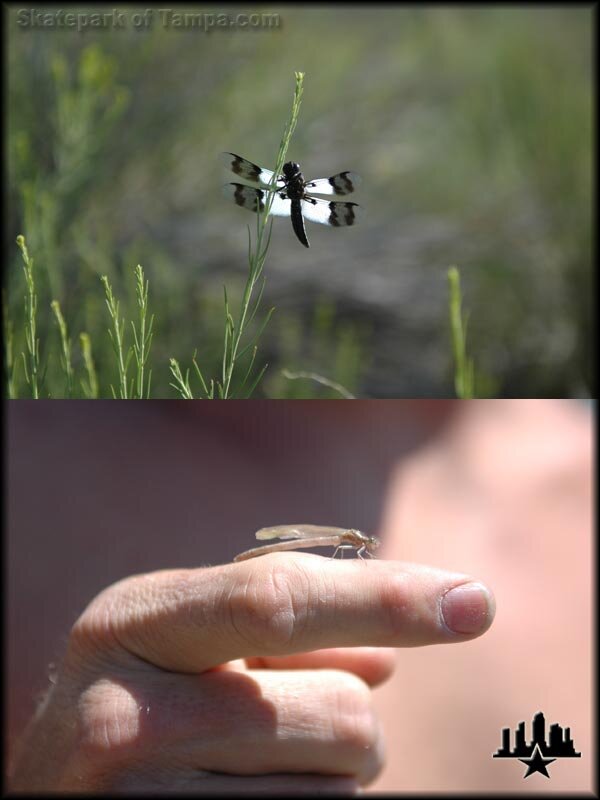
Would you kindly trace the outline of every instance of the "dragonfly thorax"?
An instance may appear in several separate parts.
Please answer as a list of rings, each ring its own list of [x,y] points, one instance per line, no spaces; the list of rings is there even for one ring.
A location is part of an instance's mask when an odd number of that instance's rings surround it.
[[[306,198],[305,189],[305,180],[298,164],[294,162],[288,162],[283,167],[283,172],[285,183],[285,191],[289,200],[300,200]],[[298,217],[296,222],[301,224],[300,213],[300,205],[296,210]],[[303,231],[300,235],[301,240],[306,237]],[[292,222],[294,214],[292,210]]]

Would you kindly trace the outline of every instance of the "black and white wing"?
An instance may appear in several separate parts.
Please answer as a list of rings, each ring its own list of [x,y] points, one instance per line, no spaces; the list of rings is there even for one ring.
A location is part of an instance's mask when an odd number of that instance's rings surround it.
[[[226,152],[221,155],[227,167],[242,179],[257,183],[265,187],[269,184],[274,174],[273,172],[263,168],[235,154]],[[283,186],[284,182],[282,179],[278,179],[276,184],[277,188]]]
[[[265,204],[270,195],[273,198],[270,210],[270,215],[281,216],[291,216],[291,203],[290,199],[281,197],[280,193],[257,189],[237,183],[229,183],[224,188],[225,195],[233,200],[237,205],[252,211],[257,212],[264,212]]]
[[[338,202],[322,200],[315,198],[306,198],[301,201],[302,213],[304,218],[311,221],[336,227],[352,226],[357,222],[360,206],[352,202]]]
[[[349,171],[345,171],[328,178],[317,179],[307,182],[306,189],[308,192],[326,195],[344,195],[352,193],[361,181],[360,176],[355,173]]]

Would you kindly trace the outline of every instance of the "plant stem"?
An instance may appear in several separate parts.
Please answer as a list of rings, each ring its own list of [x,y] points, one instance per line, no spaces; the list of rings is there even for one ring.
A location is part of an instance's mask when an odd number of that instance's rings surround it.
[[[226,399],[232,396],[232,382],[239,355],[240,344],[248,323],[255,315],[262,296],[262,288],[253,310],[249,312],[253,291],[261,277],[270,241],[270,228],[266,234],[268,218],[274,194],[269,191],[263,214],[257,214],[256,244],[253,249],[249,231],[249,270],[243,294],[242,303],[237,325],[233,322],[225,298],[226,325],[225,329],[222,378],[219,388],[220,397]],[[303,90],[304,73],[295,72],[295,90],[291,113],[281,140],[273,176],[270,185],[274,186],[283,166],[290,141],[298,120]],[[261,334],[272,313],[271,309],[260,332]]]
[[[138,305],[140,310],[139,319],[139,335],[133,322],[132,326],[134,339],[133,350],[137,365],[136,386],[136,399],[144,399],[144,371],[152,341],[154,316],[151,317],[146,331],[146,322],[148,307],[148,293],[149,285],[148,281],[144,281],[144,275],[142,266],[138,264],[135,271],[136,279],[136,293]],[[151,371],[148,376],[146,391],[146,398],[149,398]]]
[[[71,342],[68,337],[67,326],[61,311],[59,303],[56,299],[51,302],[51,307],[55,315],[59,329],[62,349],[61,363],[65,372],[67,385],[67,397],[72,397],[72,375],[71,352]]]
[[[281,371],[285,378],[290,380],[303,379],[307,379],[312,380],[320,384],[328,387],[336,391],[346,399],[356,399],[355,395],[348,391],[344,386],[337,382],[331,380],[314,372],[298,371],[292,371],[285,369]]]
[[[176,382],[169,384],[172,386],[179,392],[184,399],[194,399],[189,382],[189,369],[186,373],[186,376],[184,380],[178,361],[174,358],[170,358],[170,370]]]
[[[98,396],[98,386],[96,372],[92,356],[90,336],[83,331],[80,335],[80,340],[88,381],[87,385],[82,381],[82,388],[86,397],[90,399],[96,399]]]
[[[104,286],[106,295],[106,302],[113,325],[113,330],[108,330],[117,360],[119,379],[119,395],[121,399],[128,399],[127,373],[129,362],[131,355],[131,348],[124,357],[124,319],[119,320],[119,302],[115,298],[108,280],[107,276],[102,276],[101,280]],[[117,397],[112,385],[113,397]]]
[[[470,399],[474,397],[474,367],[472,359],[467,356],[466,347],[467,317],[463,317],[459,270],[455,267],[451,267],[448,271],[448,277],[450,293],[449,302],[452,339],[455,368],[454,382],[457,396],[462,399]]]
[[[26,319],[27,319],[25,332],[27,349],[29,359],[22,353],[27,383],[31,388],[32,398],[39,399],[38,377],[39,373],[39,340],[36,333],[37,298],[33,273],[33,260],[29,256],[24,236],[18,235],[16,241],[21,251],[24,263],[24,271],[28,293],[25,299]],[[29,362],[29,369],[26,367]]]

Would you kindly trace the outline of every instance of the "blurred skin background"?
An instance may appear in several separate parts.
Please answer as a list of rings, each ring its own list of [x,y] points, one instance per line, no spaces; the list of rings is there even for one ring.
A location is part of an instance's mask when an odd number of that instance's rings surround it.
[[[221,186],[230,180],[217,156],[226,149],[272,169],[291,103],[295,70],[306,71],[303,104],[287,158],[298,161],[308,179],[350,169],[364,178],[355,197],[366,213],[355,229],[331,230],[309,223],[310,252],[300,247],[287,220],[275,219],[261,309],[277,308],[260,343],[258,364],[270,363],[256,394],[260,397],[336,397],[335,392],[308,380],[286,380],[281,369],[316,371],[362,397],[453,396],[446,271],[454,263],[460,268],[479,395],[576,397],[591,395],[591,234],[592,8],[336,8],[285,6],[257,10],[280,15],[278,27],[199,30],[166,25],[157,10],[151,28],[116,27],[82,32],[18,25],[18,7],[8,8],[8,220],[5,252],[8,276],[6,306],[13,329],[14,393],[28,395],[19,355],[24,346],[24,278],[15,236],[24,234],[35,262],[44,396],[65,396],[58,332],[49,301],[58,299],[73,340],[74,394],[80,396],[83,370],[79,333],[89,333],[101,397],[109,397],[117,380],[100,275],[107,275],[127,320],[136,317],[134,267],[141,263],[149,280],[155,333],[152,348],[152,396],[174,398],[168,358],[190,367],[193,352],[208,375],[219,374],[223,334],[223,284],[236,314],[245,280],[248,214],[222,198]],[[107,7],[68,7],[72,12],[108,11]],[[257,8],[225,6],[226,12],[256,12]],[[203,11],[189,5],[173,11]]]
[[[397,672],[375,692],[375,703],[384,724],[388,760],[373,789],[400,791],[590,791],[593,744],[591,728],[592,407],[575,401],[406,401],[275,403],[271,402],[102,404],[10,403],[8,419],[8,745],[9,755],[58,663],[71,626],[95,594],[123,577],[164,568],[189,568],[227,562],[254,543],[254,530],[267,525],[306,522],[354,527],[383,538],[383,556],[468,573],[490,586],[496,597],[496,619],[488,634],[469,643],[397,650]],[[548,722],[569,726],[581,759],[562,760],[550,766],[551,780],[537,774],[523,781],[524,764],[493,759],[504,727],[515,727],[541,709]]]

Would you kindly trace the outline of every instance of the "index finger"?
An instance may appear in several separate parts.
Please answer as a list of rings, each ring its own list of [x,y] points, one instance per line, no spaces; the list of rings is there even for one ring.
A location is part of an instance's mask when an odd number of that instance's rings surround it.
[[[468,576],[416,564],[393,561],[334,560],[302,553],[276,553],[240,563],[195,570],[162,571],[126,579],[103,592],[84,613],[72,631],[74,641],[83,632],[87,641],[93,628],[104,640],[161,668],[173,671],[198,673],[238,658],[284,655],[323,648],[361,646],[409,647],[471,640],[485,631],[492,622],[495,608],[493,596],[487,587]]]

